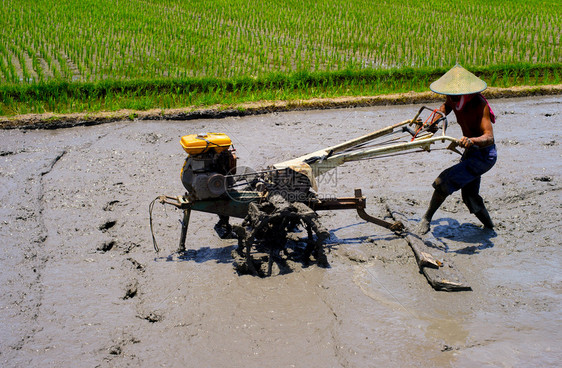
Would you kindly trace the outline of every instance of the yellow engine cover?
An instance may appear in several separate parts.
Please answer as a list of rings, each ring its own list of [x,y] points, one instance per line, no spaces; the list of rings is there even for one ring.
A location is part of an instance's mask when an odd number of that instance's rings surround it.
[[[185,152],[191,155],[196,155],[212,151],[219,153],[227,149],[231,146],[231,140],[225,133],[206,133],[204,134],[195,134],[182,136],[180,142]]]

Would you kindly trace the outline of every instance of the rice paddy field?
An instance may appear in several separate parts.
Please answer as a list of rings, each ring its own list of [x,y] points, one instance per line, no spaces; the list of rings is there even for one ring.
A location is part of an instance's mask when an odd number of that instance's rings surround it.
[[[156,107],[200,106],[219,103],[227,104],[264,99],[287,99],[426,90],[432,79],[459,63],[495,86],[559,84],[562,73],[562,50],[560,42],[562,19],[562,3],[557,0],[498,1],[448,0],[422,2],[406,0],[382,1],[346,0],[291,1],[209,0],[199,1],[169,0],[2,0],[0,4],[0,115],[14,115],[27,113],[114,110],[123,108],[146,109]]]

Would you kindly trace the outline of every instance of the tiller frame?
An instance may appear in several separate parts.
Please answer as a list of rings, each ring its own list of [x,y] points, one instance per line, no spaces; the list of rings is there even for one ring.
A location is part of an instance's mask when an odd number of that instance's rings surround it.
[[[178,252],[184,252],[191,212],[195,211],[211,213],[219,215],[219,221],[215,228],[222,229],[224,234],[229,235],[235,234],[239,242],[236,252],[245,259],[244,271],[255,275],[258,274],[251,259],[251,247],[275,228],[285,235],[288,227],[300,224],[306,227],[308,234],[308,245],[305,251],[306,263],[310,255],[314,255],[318,264],[327,264],[322,244],[329,234],[317,219],[316,211],[355,209],[361,219],[400,234],[405,228],[402,222],[396,221],[392,223],[366,214],[366,199],[362,194],[361,189],[355,189],[354,196],[348,197],[321,199],[311,191],[304,195],[297,193],[291,197],[284,196],[267,185],[275,182],[281,173],[299,173],[306,176],[310,182],[310,188],[316,192],[317,187],[315,178],[345,163],[372,158],[387,156],[417,149],[429,152],[432,145],[439,143],[448,143],[447,149],[460,153],[456,148],[459,143],[457,139],[446,135],[448,124],[446,116],[438,110],[431,110],[423,105],[412,119],[406,120],[351,140],[286,161],[275,164],[262,172],[252,173],[264,179],[261,184],[241,190],[227,187],[225,194],[218,198],[198,199],[191,193],[178,196],[159,195],[150,205],[150,223],[152,231],[152,209],[155,201],[178,208],[183,211],[183,217]],[[279,241],[278,234],[266,240],[277,245],[270,245],[268,274],[271,274],[271,264],[276,250],[285,246],[286,239]],[[378,139],[396,133],[407,133],[409,141],[400,143],[373,142]],[[242,225],[232,226],[228,223],[230,217],[245,219]],[[423,124],[419,117],[425,109],[432,112]],[[159,250],[152,232],[155,251]],[[312,238],[315,231],[317,240]],[[442,133],[436,134],[440,128]]]

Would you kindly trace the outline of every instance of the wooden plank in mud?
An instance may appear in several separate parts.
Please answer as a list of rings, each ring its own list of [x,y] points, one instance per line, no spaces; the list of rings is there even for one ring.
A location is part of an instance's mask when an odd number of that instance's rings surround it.
[[[440,259],[432,254],[432,251],[421,237],[413,233],[408,230],[409,226],[406,218],[401,213],[391,209],[387,203],[387,210],[391,217],[396,221],[400,221],[405,225],[405,229],[401,235],[409,245],[413,251],[421,273],[423,273],[429,283],[435,290],[446,291],[457,291],[472,290],[465,280],[461,273],[457,270],[454,264],[451,260],[444,259]]]

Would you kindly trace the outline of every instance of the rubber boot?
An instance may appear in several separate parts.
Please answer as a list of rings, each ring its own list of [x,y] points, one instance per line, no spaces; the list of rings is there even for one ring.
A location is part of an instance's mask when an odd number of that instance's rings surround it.
[[[493,229],[494,225],[486,208],[483,208],[483,209],[475,213],[475,215],[481,222],[484,226],[485,228],[489,229]]]
[[[422,218],[419,224],[417,229],[419,234],[426,234],[430,229],[430,224],[434,214],[444,201],[447,197],[447,195],[443,194],[436,189],[433,194],[427,211]]]

